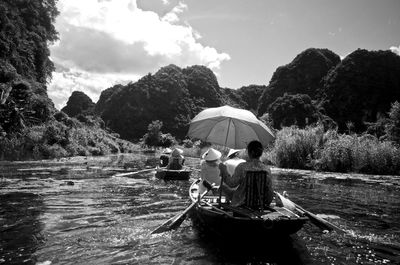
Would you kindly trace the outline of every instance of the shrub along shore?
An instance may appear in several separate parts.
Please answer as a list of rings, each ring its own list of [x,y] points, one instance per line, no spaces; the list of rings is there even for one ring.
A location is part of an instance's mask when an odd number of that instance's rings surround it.
[[[308,169],[320,171],[361,173],[368,174],[395,175],[400,175],[400,148],[390,141],[383,141],[370,134],[359,135],[355,134],[348,135],[339,133],[335,130],[324,131],[321,125],[302,129],[294,127],[287,127],[277,132],[277,136],[274,145],[270,148],[266,154],[266,159],[274,165],[281,168]]]
[[[96,156],[120,153],[126,153],[140,150],[140,146],[124,140],[120,139],[118,134],[114,134],[107,131],[102,124],[102,120],[95,117],[84,117],[80,120],[68,117],[65,113],[60,112],[54,116],[56,119],[40,125],[27,127],[7,137],[0,137],[0,160],[35,160],[48,159],[77,156]]]

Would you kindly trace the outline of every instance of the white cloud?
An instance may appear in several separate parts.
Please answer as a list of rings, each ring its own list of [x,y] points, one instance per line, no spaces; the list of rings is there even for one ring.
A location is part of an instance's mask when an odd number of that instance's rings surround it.
[[[391,51],[400,56],[400,45],[397,47],[394,46],[390,47],[390,49]]]
[[[57,71],[53,73],[53,76],[50,89],[48,89],[49,97],[53,100],[55,107],[59,110],[65,106],[68,99],[71,95],[73,91],[81,91],[88,95],[95,103],[98,99],[101,91],[106,89],[116,84],[126,84],[133,80],[139,79],[139,76],[124,74],[106,74],[92,73],[76,69],[70,69],[68,70],[64,69],[64,71]]]
[[[187,8],[187,5],[181,2],[176,6],[172,9],[172,10],[162,17],[162,21],[168,22],[171,23],[171,24],[179,21],[179,17],[178,16],[179,14],[184,12]]]
[[[205,65],[214,70],[218,70],[222,62],[231,59],[228,54],[219,52],[213,47],[207,46],[199,42],[201,35],[185,22],[180,21],[179,16],[189,8],[181,1],[161,18],[157,13],[140,9],[135,0],[102,1],[94,0],[70,0],[57,2],[60,13],[55,26],[59,32],[60,40],[51,47],[51,56],[57,68],[48,90],[57,107],[63,106],[73,90],[81,90],[90,96],[95,102],[103,90],[121,80],[128,78],[134,81],[145,74],[156,71],[161,67],[172,63],[182,67],[197,64]],[[162,1],[159,5],[172,3],[169,1]]]

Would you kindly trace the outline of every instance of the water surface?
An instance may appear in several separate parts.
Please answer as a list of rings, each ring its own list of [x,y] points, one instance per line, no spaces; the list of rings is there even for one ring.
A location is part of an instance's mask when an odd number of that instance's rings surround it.
[[[187,219],[178,230],[157,235],[148,235],[152,230],[169,218],[183,210],[189,205],[188,192],[190,181],[164,181],[155,178],[153,170],[130,176],[115,176],[120,173],[154,167],[157,160],[154,155],[134,154],[130,155],[89,158],[77,158],[46,161],[18,162],[0,162],[0,264],[198,264],[283,264],[279,257],[298,255],[303,264],[400,264],[400,178],[395,176],[380,176],[352,175],[293,170],[272,169],[276,190],[288,192],[291,200],[346,230],[348,234],[324,233],[310,223],[297,233],[290,245],[278,245],[283,254],[270,255],[267,248],[264,255],[259,256],[240,251],[234,251],[201,235]],[[197,159],[186,158],[187,164],[196,170],[199,163]],[[198,177],[198,171],[194,170],[191,181]]]

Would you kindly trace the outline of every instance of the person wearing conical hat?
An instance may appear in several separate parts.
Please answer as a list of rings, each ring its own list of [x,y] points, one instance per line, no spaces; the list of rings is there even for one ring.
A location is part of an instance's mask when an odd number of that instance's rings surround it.
[[[160,156],[160,160],[159,165],[161,167],[166,167],[169,163],[169,157],[172,152],[173,151],[169,148],[166,148]]]
[[[234,172],[236,167],[241,163],[246,162],[247,161],[239,157],[239,154],[244,150],[238,149],[230,149],[227,155],[228,159],[224,162],[224,165],[226,165],[226,169],[229,176],[232,176]]]
[[[183,150],[178,148],[175,148],[171,153],[171,155],[169,159],[169,163],[167,167],[169,169],[174,170],[178,170],[182,169],[184,163]]]
[[[201,163],[200,168],[200,176],[202,180],[206,180],[207,181],[214,186],[217,187],[220,185],[221,181],[219,165],[220,164],[221,152],[212,148],[210,148],[203,154]],[[199,185],[199,193],[202,194],[206,189],[203,185]]]

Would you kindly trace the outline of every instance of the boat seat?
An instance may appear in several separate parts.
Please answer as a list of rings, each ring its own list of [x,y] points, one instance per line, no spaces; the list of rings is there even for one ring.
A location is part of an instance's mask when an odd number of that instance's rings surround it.
[[[263,212],[266,209],[271,210],[269,206],[273,198],[273,194],[270,192],[272,183],[270,177],[269,179],[267,171],[247,171],[245,178],[245,198],[244,207],[250,208],[250,209]]]

